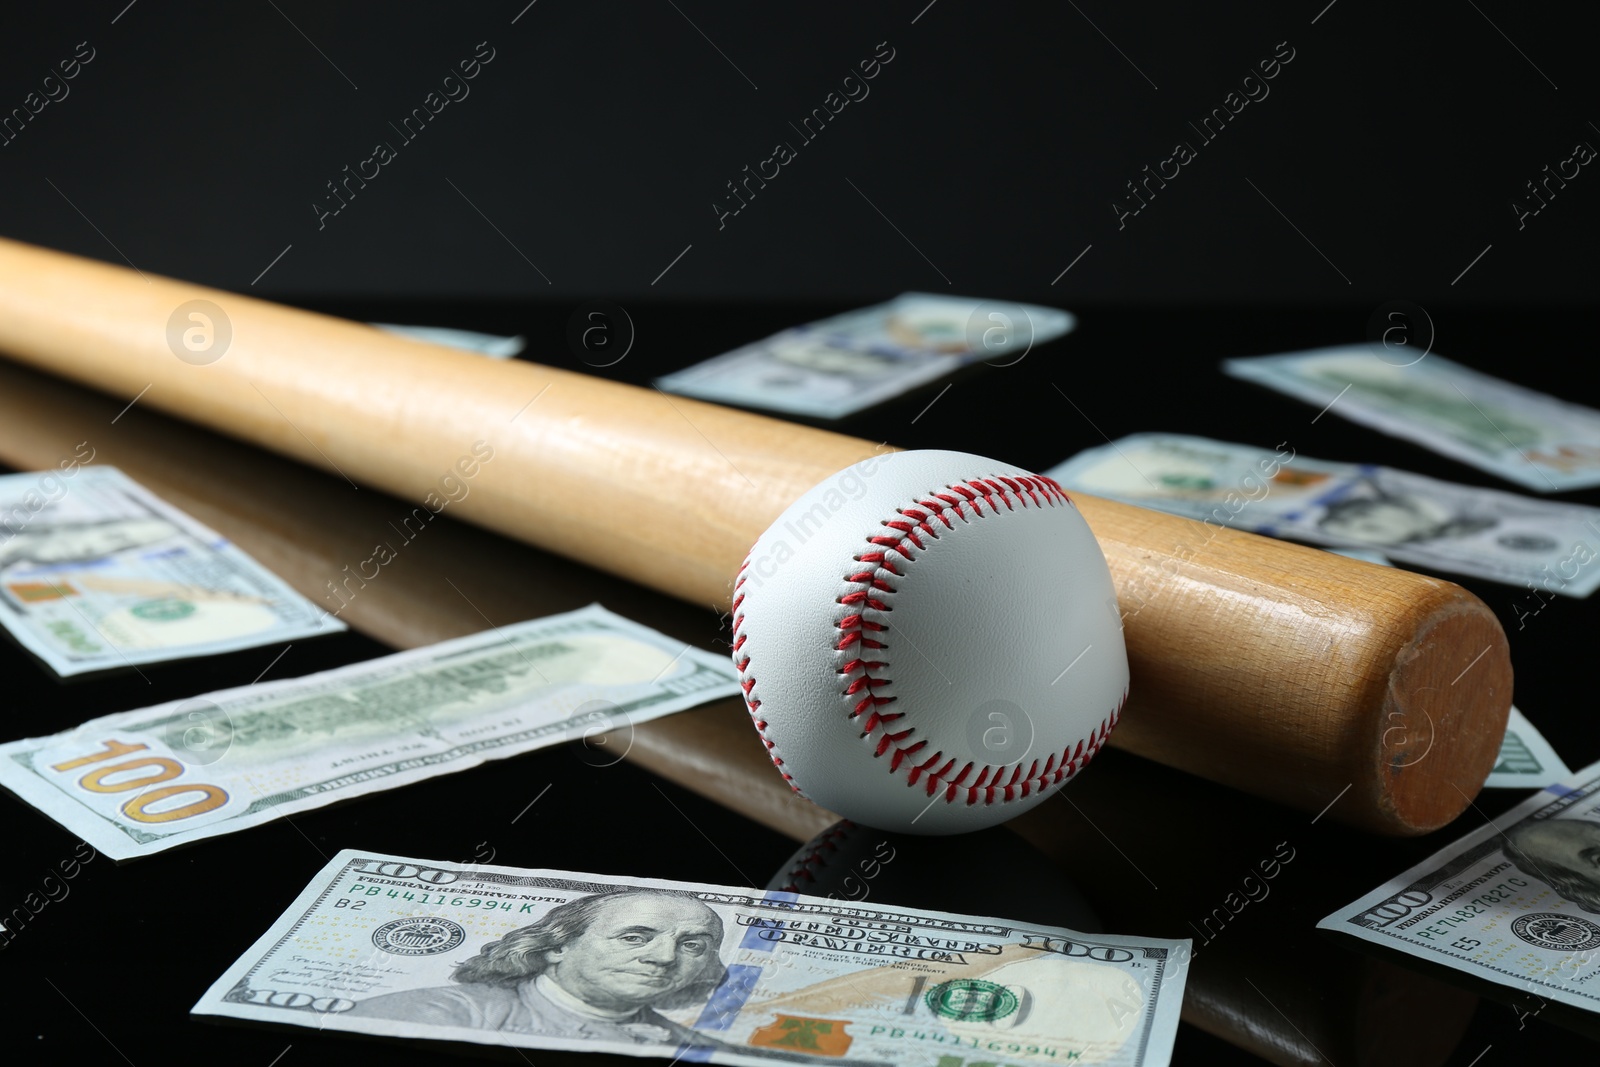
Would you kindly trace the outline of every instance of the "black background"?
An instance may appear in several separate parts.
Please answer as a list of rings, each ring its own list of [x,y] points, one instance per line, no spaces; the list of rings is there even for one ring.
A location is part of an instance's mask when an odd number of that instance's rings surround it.
[[[1383,463],[1473,485],[1520,491],[1478,471],[1218,374],[1218,359],[1362,340],[1375,307],[1402,298],[1428,308],[1444,355],[1567,399],[1600,405],[1590,335],[1596,202],[1586,170],[1520,231],[1510,201],[1594,129],[1592,24],[1576,11],[1479,3],[1150,5],[975,3],[748,5],[652,2],[455,5],[162,4],[145,0],[8,12],[0,45],[0,116],[86,39],[97,57],[0,155],[0,216],[10,237],[358,318],[450,324],[529,336],[531,358],[581,369],[563,339],[572,307],[593,296],[623,302],[640,331],[634,352],[606,375],[636,383],[792,324],[913,289],[1038,300],[1076,311],[1080,329],[1014,367],[968,369],[931,409],[943,381],[837,425],[844,432],[912,447],[963,448],[1039,468],[1123,433],[1161,429],[1269,445],[1288,438],[1308,457]],[[331,853],[349,845],[466,861],[491,846],[497,863],[759,884],[782,865],[794,843],[625,763],[601,768],[566,748],[507,761],[118,867],[99,858],[13,941],[0,959],[21,1060],[310,1062],[422,1060],[432,1053],[309,1033],[218,1028],[188,1019],[187,1007],[272,921]],[[1485,598],[1510,632],[1519,702],[1574,768],[1600,758],[1590,693],[1594,605],[1561,599],[1518,629],[1518,589],[1449,575]],[[148,669],[152,687],[118,676],[62,685],[15,647],[0,647],[8,739],[63,729],[92,716],[251,681],[277,648]],[[1270,915],[1275,951],[1292,952],[1316,920],[1519,799],[1488,793],[1457,824],[1422,842],[1377,841],[1319,823],[1315,867]],[[897,50],[870,89],[721,231],[710,204],[882,40]],[[483,40],[496,59],[353,203],[319,230],[311,202]],[[1296,59],[1123,230],[1110,204],[1282,40]],[[1459,1067],[1593,1054],[1587,1041],[1486,998],[1451,1061]],[[1194,894],[1220,898],[1236,867],[1206,855],[1264,855],[1298,814],[1254,804],[1250,818],[1189,831]],[[13,906],[75,847],[72,836],[11,799],[0,905]],[[302,674],[386,651],[352,633],[299,646],[268,677]],[[1251,1058],[1185,1025],[1177,1063]],[[1158,830],[1119,840],[1133,862],[1152,868],[1173,843]],[[1163,770],[1155,781],[1176,808],[1203,806],[1197,784]],[[1183,937],[1181,907],[1164,910],[1156,893],[1145,932]],[[722,639],[710,617],[676,631],[712,649]],[[641,592],[615,608],[646,615],[661,598]],[[552,792],[513,827],[509,819],[548,784]],[[1136,760],[1108,753],[1105,781]],[[1600,505],[1593,490],[1556,499]]]
[[[1586,168],[1520,230],[1510,202],[1582,140],[1598,145],[1592,8],[1486,2],[1152,4],[973,2],[743,4],[642,0],[476,4],[112,3],[12,6],[0,44],[0,108],[8,113],[84,40],[97,56],[0,154],[0,196],[7,235],[224,288],[245,289],[287,247],[293,247],[254,287],[262,295],[661,296],[871,299],[918,287],[973,295],[1135,301],[1585,300],[1596,278],[1587,246],[1600,206]],[[483,41],[495,60],[408,145],[390,130]],[[1282,42],[1296,56],[1210,145],[1190,129]],[[790,130],[882,42],[896,56],[811,144]],[[711,205],[747,164],[754,168],[780,140],[796,142],[798,158],[721,230]],[[398,157],[320,230],[312,205],[345,165],[356,167],[382,138],[398,143]],[[1200,156],[1120,230],[1111,202],[1182,139]],[[1451,282],[1490,244],[1494,248],[1452,289]]]

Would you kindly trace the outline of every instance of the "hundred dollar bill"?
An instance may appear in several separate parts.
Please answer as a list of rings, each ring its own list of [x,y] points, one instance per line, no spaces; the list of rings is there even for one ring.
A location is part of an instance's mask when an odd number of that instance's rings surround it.
[[[1600,766],[1598,762],[1550,787],[1322,921],[1319,928],[1338,931],[1547,999],[1600,1012]]]
[[[1047,472],[1065,487],[1197,519],[1212,527],[1229,526],[1318,544],[1374,548],[1392,560],[1581,598],[1600,586],[1600,509],[1523,497],[1514,494],[1454,484],[1387,467],[1328,462],[1298,456],[1286,442],[1273,450],[1185,435],[1145,433],[1085,451]]]
[[[1285,355],[1227,360],[1223,366],[1227,374],[1261,384],[1386,433],[1407,439],[1538,492],[1562,491],[1600,485],[1600,411],[1558,399],[1470,369],[1433,354],[1402,366],[1380,359],[1370,347],[1356,345]]]
[[[1075,932],[995,919],[715,885],[419,860],[345,850],[327,865],[281,917],[197,1002],[194,1014],[378,1035],[756,1065],[773,1062],[897,1065],[1056,1064],[1075,1062],[1158,1067],[1171,1059],[1190,942]]]
[[[728,657],[705,653],[593,605],[577,611],[529,621],[312,675],[237,688],[98,718],[64,733],[0,745],[0,784],[115,860],[138,857],[365,794],[392,788],[664,715],[739,691]]]
[[[1543,789],[1568,777],[1572,773],[1553,748],[1519,709],[1513,705],[1497,761],[1484,784],[1486,788]]]
[[[0,621],[17,641],[62,676],[244,649],[345,630],[344,623],[314,605],[219,534],[161,500],[115,468],[63,462],[62,469],[0,476]]]
[[[480,354],[496,359],[509,359],[519,354],[525,348],[526,340],[522,335],[508,337],[446,327],[371,323],[375,327],[393,334],[422,342],[442,345]]]
[[[1070,312],[1035,305],[908,292],[887,303],[849,312],[782,332],[659,379],[656,383],[664,390],[709,400],[832,419],[863,410],[935,379],[977,359],[1005,366],[1021,360],[1032,347],[1068,333],[1076,323]]]

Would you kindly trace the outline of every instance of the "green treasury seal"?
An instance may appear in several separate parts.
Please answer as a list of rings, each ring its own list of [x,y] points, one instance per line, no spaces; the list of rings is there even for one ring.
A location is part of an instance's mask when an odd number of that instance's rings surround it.
[[[1015,993],[1004,985],[980,979],[955,979],[935,986],[926,993],[926,1004],[939,1017],[967,1022],[993,1022],[1008,1016],[1017,1010],[1019,1001]]]

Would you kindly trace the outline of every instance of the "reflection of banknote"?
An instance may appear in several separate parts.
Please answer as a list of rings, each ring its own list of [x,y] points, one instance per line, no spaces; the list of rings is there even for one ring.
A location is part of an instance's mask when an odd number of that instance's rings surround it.
[[[1570,776],[1571,772],[1549,743],[1518,708],[1513,705],[1497,761],[1484,784],[1486,788],[1542,789]]]
[[[527,340],[521,335],[506,337],[452,328],[442,327],[372,323],[375,327],[396,335],[419,341],[451,347],[488,356],[497,359],[508,359],[517,355],[524,349]]]
[[[976,359],[1006,366],[1023,358],[1030,348],[1071,331],[1075,321],[1071,313],[1042,306],[908,292],[890,302],[793,328],[657,380],[661,389],[710,400],[826,418],[838,418],[897,396]]]
[[[1600,485],[1600,412],[1482,374],[1433,354],[1403,367],[1383,361],[1367,346],[1347,346],[1286,355],[1227,360],[1223,367],[1229,374],[1267,386],[1389,434],[1402,437],[1536,491],[1548,492]]]
[[[1139,434],[1084,452],[1048,472],[1065,487],[1182,515],[1216,526],[1229,526],[1326,545],[1357,545],[1376,549],[1392,560],[1453,572],[1580,597],[1600,586],[1600,510],[1459,485],[1380,466],[1333,463],[1298,457],[1286,443],[1273,450],[1174,434]]]
[[[62,676],[241,649],[345,630],[344,624],[304,598],[221,536],[153,495],[113,467],[88,466],[0,477],[0,622],[26,647]]]
[[[1187,942],[1080,933],[997,920],[740,888],[405,859],[346,850],[329,863],[275,924],[208,990],[192,1010],[197,1014],[371,1034],[759,1065],[771,1062],[915,1065],[949,1062],[1164,1064],[1170,1059],[1182,996]]]
[[[1317,924],[1322,928],[1340,931],[1538,996],[1600,1012],[1600,764],[1595,764],[1542,792]]]
[[[0,745],[0,783],[114,859],[141,856],[345,799],[398,786],[663,715],[737,692],[736,676],[725,656],[711,656],[593,605],[575,612],[534,620],[309,676],[214,692],[200,697],[107,716],[60,734]]]

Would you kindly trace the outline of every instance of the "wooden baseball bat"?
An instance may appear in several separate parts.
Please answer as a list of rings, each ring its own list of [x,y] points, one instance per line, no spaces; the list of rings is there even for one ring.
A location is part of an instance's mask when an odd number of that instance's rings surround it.
[[[1002,878],[934,878],[928,867],[949,865],[946,842],[899,838],[899,859],[870,889],[873,902],[969,913],[1001,911],[1008,917],[1084,929],[1049,893],[1069,881],[1089,900],[1107,929],[1197,940],[1183,1004],[1183,1020],[1284,1067],[1322,1064],[1421,1067],[1442,1063],[1465,1027],[1476,996],[1320,937],[1300,937],[1284,952],[1284,890],[1296,894],[1295,917],[1320,914],[1366,889],[1361,872],[1349,870],[1350,834],[1304,816],[1142,760],[1102,754],[1089,774],[1063,796],[986,833],[1024,840],[1038,850],[1032,857],[982,851],[982,842],[960,842],[972,870],[1005,870]],[[137,407],[118,417],[126,402],[0,360],[0,461],[22,470],[43,470],[93,449],[93,462],[116,466],[165,499],[205,522],[356,629],[397,648],[412,648],[478,632],[484,627],[578,608],[594,600],[667,634],[709,649],[719,640],[717,621],[701,608],[443,517],[408,542],[390,526],[406,507],[383,493],[355,493],[339,478]],[[791,792],[752,740],[748,715],[736,697],[585,740],[579,756],[603,766],[623,756],[762,825],[803,841],[836,817]],[[1300,849],[1289,879],[1276,883],[1267,911],[1253,901],[1237,923],[1215,913],[1241,873],[1284,838]],[[373,554],[375,539],[392,542],[398,554],[374,580],[335,592],[347,565]],[[1424,841],[1372,840],[1373,869],[1401,870]],[[538,833],[515,838],[502,862],[537,864],[544,846]],[[466,847],[444,825],[430,855]],[[266,648],[246,678],[280,650]],[[746,866],[757,885],[771,872]]]
[[[726,609],[733,574],[753,540],[793,499],[822,479],[881,450],[871,442],[530,363],[504,363],[398,338],[359,324],[0,239],[0,353],[124,398],[166,411],[416,502],[440,499],[442,481],[471,465],[474,489],[451,513],[695,603]],[[1510,651],[1497,619],[1479,599],[1451,583],[1074,493],[1107,557],[1124,614],[1133,691],[1111,743],[1225,784],[1381,833],[1422,834],[1450,822],[1479,790],[1499,748],[1511,700]],[[479,441],[493,449],[493,461],[480,462]]]

